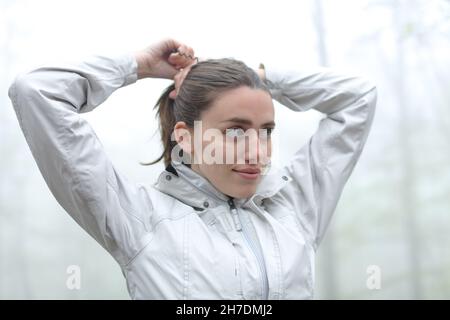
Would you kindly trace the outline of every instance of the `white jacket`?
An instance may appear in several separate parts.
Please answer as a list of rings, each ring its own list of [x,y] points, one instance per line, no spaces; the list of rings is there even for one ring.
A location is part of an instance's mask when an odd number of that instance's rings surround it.
[[[52,194],[73,219],[109,252],[119,264],[126,279],[129,293],[132,299],[313,299],[315,252],[323,236],[344,187],[362,151],[373,119],[377,95],[375,86],[366,79],[339,74],[329,69],[319,68],[314,71],[266,69],[267,83],[275,100],[295,111],[302,111],[314,108],[327,115],[307,144],[298,150],[288,165],[264,176],[255,194],[251,198],[230,200],[205,179],[184,165],[174,162],[161,172],[156,182],[134,183],[115,168],[91,126],[78,113],[90,112],[104,101],[117,89],[137,81],[137,63],[132,53],[116,56],[91,56],[79,63],[44,66],[18,76],[9,88],[9,94],[21,128],[35,160]]]

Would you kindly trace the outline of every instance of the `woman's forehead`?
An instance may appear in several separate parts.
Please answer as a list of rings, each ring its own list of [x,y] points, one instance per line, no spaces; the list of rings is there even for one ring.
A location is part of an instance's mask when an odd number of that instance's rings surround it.
[[[258,126],[267,124],[274,121],[274,109],[273,102],[270,95],[266,91],[259,89],[254,89],[247,87],[240,87],[223,93],[216,99],[209,109],[206,110],[202,115],[202,120],[216,124],[228,122],[242,122],[242,124],[253,125]]]

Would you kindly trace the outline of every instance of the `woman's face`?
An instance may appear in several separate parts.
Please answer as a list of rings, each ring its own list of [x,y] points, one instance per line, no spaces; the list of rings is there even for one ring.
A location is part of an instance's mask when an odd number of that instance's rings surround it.
[[[246,86],[242,86],[225,92],[216,99],[211,107],[202,113],[201,120],[193,128],[187,128],[183,122],[178,122],[175,128],[188,129],[190,136],[190,142],[183,138],[182,149],[191,153],[191,168],[206,178],[220,191],[227,195],[237,198],[247,198],[254,194],[264,172],[264,165],[270,161],[271,153],[271,132],[275,126],[274,119],[274,108],[272,100],[268,93],[260,89],[252,89]]]

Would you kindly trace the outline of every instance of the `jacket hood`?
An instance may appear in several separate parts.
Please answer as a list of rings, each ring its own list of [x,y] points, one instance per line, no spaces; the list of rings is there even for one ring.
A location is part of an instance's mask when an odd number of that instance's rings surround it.
[[[172,196],[182,202],[199,210],[212,206],[216,206],[222,204],[232,198],[218,190],[210,181],[190,168],[186,165],[172,160],[171,162],[159,176],[154,185],[155,188],[162,192]],[[265,198],[271,197],[293,179],[283,174],[277,170],[270,168],[267,173],[263,176],[254,194],[247,198],[234,198],[235,205],[241,207],[253,199],[261,201]]]

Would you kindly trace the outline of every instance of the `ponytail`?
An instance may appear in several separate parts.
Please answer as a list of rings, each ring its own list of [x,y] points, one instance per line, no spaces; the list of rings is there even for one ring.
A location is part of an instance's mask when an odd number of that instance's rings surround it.
[[[147,163],[139,163],[142,165],[151,165],[155,164],[164,158],[164,165],[167,167],[171,161],[171,153],[173,148],[177,143],[176,141],[172,141],[171,137],[176,121],[174,111],[174,100],[169,97],[170,92],[175,89],[175,85],[172,84],[168,87],[167,87],[158,100],[153,108],[154,110],[157,109],[156,117],[159,117],[159,127],[162,141],[163,145],[163,151],[161,155],[155,160],[151,162]]]

